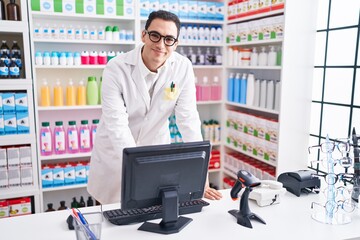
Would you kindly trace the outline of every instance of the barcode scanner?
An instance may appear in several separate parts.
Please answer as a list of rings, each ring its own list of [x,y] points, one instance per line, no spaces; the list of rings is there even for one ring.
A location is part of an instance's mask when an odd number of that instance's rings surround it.
[[[241,197],[239,210],[229,210],[228,212],[232,215],[237,218],[237,223],[248,228],[252,228],[252,225],[250,221],[252,219],[256,220],[266,225],[266,222],[262,218],[251,212],[249,207],[248,202],[249,195],[253,188],[258,186],[262,183],[260,180],[250,173],[244,170],[239,170],[237,174],[237,179],[234,186],[231,190],[230,195],[233,200],[238,200],[238,195],[242,188],[245,187],[245,190]]]

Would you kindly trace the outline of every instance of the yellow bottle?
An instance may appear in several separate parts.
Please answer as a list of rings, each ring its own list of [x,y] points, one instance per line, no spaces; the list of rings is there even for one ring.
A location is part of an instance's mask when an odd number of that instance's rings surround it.
[[[50,89],[46,80],[45,78],[43,81],[43,84],[40,90],[40,97],[41,95],[40,102],[40,106],[45,107],[51,106],[50,105]]]
[[[80,80],[79,85],[77,89],[77,105],[86,105],[86,88],[83,81],[81,81]]]
[[[54,88],[54,106],[62,106],[64,105],[63,94],[63,90],[60,82],[59,79],[56,82],[56,86]]]
[[[66,105],[69,106],[75,106],[76,104],[76,100],[75,85],[74,87],[72,79],[70,79],[67,87],[66,88]]]

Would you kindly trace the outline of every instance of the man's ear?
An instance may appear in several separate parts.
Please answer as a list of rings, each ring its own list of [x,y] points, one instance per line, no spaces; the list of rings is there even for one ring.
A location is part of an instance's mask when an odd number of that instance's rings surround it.
[[[143,43],[145,43],[145,39],[146,33],[144,29],[141,34],[141,39]]]

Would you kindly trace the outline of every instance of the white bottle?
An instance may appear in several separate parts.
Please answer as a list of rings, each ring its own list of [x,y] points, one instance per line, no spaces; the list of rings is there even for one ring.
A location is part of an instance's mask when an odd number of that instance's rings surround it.
[[[275,87],[275,95],[274,106],[274,110],[275,110],[279,111],[280,109],[280,80],[276,80]]]
[[[222,44],[223,42],[223,32],[222,27],[218,26],[216,29],[216,43],[218,44]]]
[[[82,29],[80,25],[76,25],[78,26],[75,28],[75,39],[78,40],[82,40],[83,35],[82,33]]]
[[[258,54],[256,48],[257,47],[253,47],[252,52],[250,56],[250,66],[258,66]]]
[[[186,27],[185,25],[181,25],[180,31],[180,35],[179,38],[182,43],[187,43],[187,34]]]
[[[196,54],[194,52],[192,47],[189,47],[188,53],[188,57],[192,63],[192,64],[196,64]]]
[[[203,53],[202,52],[200,47],[198,47],[197,50],[197,58],[196,56],[197,60],[196,63],[199,65],[204,65],[205,63],[205,57]]]
[[[82,33],[83,31],[83,39],[85,40],[89,40],[90,38],[90,34],[89,29],[87,25],[85,25],[85,28],[84,26]]]
[[[247,77],[247,81],[246,98],[246,105],[251,106],[255,105],[254,104],[255,87],[255,83],[254,74],[250,73]]]
[[[209,44],[210,42],[210,30],[208,26],[207,25],[204,29],[204,44]]]
[[[105,36],[104,27],[102,26],[100,26],[98,30],[98,39],[101,40],[105,40]]]
[[[186,35],[187,43],[193,43],[192,32],[192,25],[188,25],[186,29]]]
[[[265,52],[265,48],[264,45],[261,49],[261,53],[260,51],[258,58],[258,62],[259,66],[267,66],[267,53]]]
[[[260,108],[264,108],[266,107],[267,91],[267,80],[262,79],[261,81],[260,79],[260,102],[259,106]]]
[[[74,60],[73,53],[71,52],[67,52],[66,55],[66,61],[68,66],[70,66],[74,65]]]
[[[179,54],[181,54],[183,56],[187,57],[187,56],[183,47],[179,47]]]
[[[51,65],[51,60],[50,53],[47,51],[46,50],[43,54],[43,59],[44,65],[48,66]]]
[[[51,65],[56,66],[59,64],[59,58],[57,52],[54,52],[54,50],[51,54]]]
[[[42,65],[43,64],[43,60],[42,53],[38,51],[38,52],[35,53],[35,64],[38,65]]]
[[[211,26],[210,31],[210,42],[211,44],[215,44],[217,43],[216,30],[215,26]]]
[[[234,53],[232,48],[230,46],[228,49],[228,57],[227,55],[228,64],[227,62],[228,66],[233,66],[233,57],[234,59],[233,55]]]
[[[195,24],[192,29],[192,43],[198,44],[197,43],[199,42],[198,38],[199,40],[199,31],[197,26]]]
[[[59,39],[59,29],[55,23],[51,28],[51,39]]]
[[[267,83],[267,92],[266,97],[267,95],[266,102],[266,108],[268,109],[272,109],[270,110],[274,109],[274,100],[275,88],[275,84],[273,80],[268,80]]]
[[[212,65],[213,63],[213,54],[211,52],[209,47],[206,48],[205,57],[205,65]]]
[[[238,60],[240,60],[239,51],[236,47],[233,51],[233,66],[238,66],[240,65],[240,61]]]
[[[50,24],[44,24],[46,25],[42,28],[43,30],[43,36],[41,36],[45,39],[50,39],[51,35],[51,31],[49,25]]]
[[[217,65],[221,65],[222,63],[222,55],[219,48],[215,48],[215,64]]]
[[[268,66],[275,66],[276,64],[276,60],[277,54],[276,54],[274,46],[270,46],[270,49],[268,53]]]
[[[62,24],[59,28],[59,39],[62,39],[63,40],[67,38],[67,30],[64,24]]]
[[[43,30],[40,24],[38,23],[37,23],[34,28],[34,38],[39,39],[43,38]]]
[[[92,26],[92,27],[90,31],[90,39],[93,40],[97,40],[98,38],[98,32],[95,26]]]
[[[59,62],[61,66],[63,66],[67,65],[67,61],[66,52],[62,52],[60,53]]]
[[[203,25],[200,25],[199,28],[198,35],[199,33],[198,39],[198,43],[200,44],[204,44],[205,42],[205,38],[204,34],[205,36],[205,31]]]
[[[70,25],[67,29],[67,39],[71,40],[75,39],[75,31],[72,25]]]
[[[260,101],[260,81],[259,79],[255,79],[254,88],[254,99],[253,106],[255,107],[259,107]]]

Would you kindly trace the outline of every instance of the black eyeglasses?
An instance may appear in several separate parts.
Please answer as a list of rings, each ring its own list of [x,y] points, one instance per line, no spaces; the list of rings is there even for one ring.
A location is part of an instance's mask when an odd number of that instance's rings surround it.
[[[167,46],[172,46],[176,43],[178,39],[172,36],[166,35],[168,36],[164,36],[159,33],[156,31],[149,31],[145,30],[146,34],[150,35],[149,36],[149,38],[152,42],[157,43],[163,38],[164,44]]]
[[[312,174],[312,177],[324,177],[326,183],[330,185],[334,185],[337,181],[352,180],[354,176],[352,173],[338,173],[340,174],[329,173],[321,174],[323,173],[319,173],[315,174]]]

